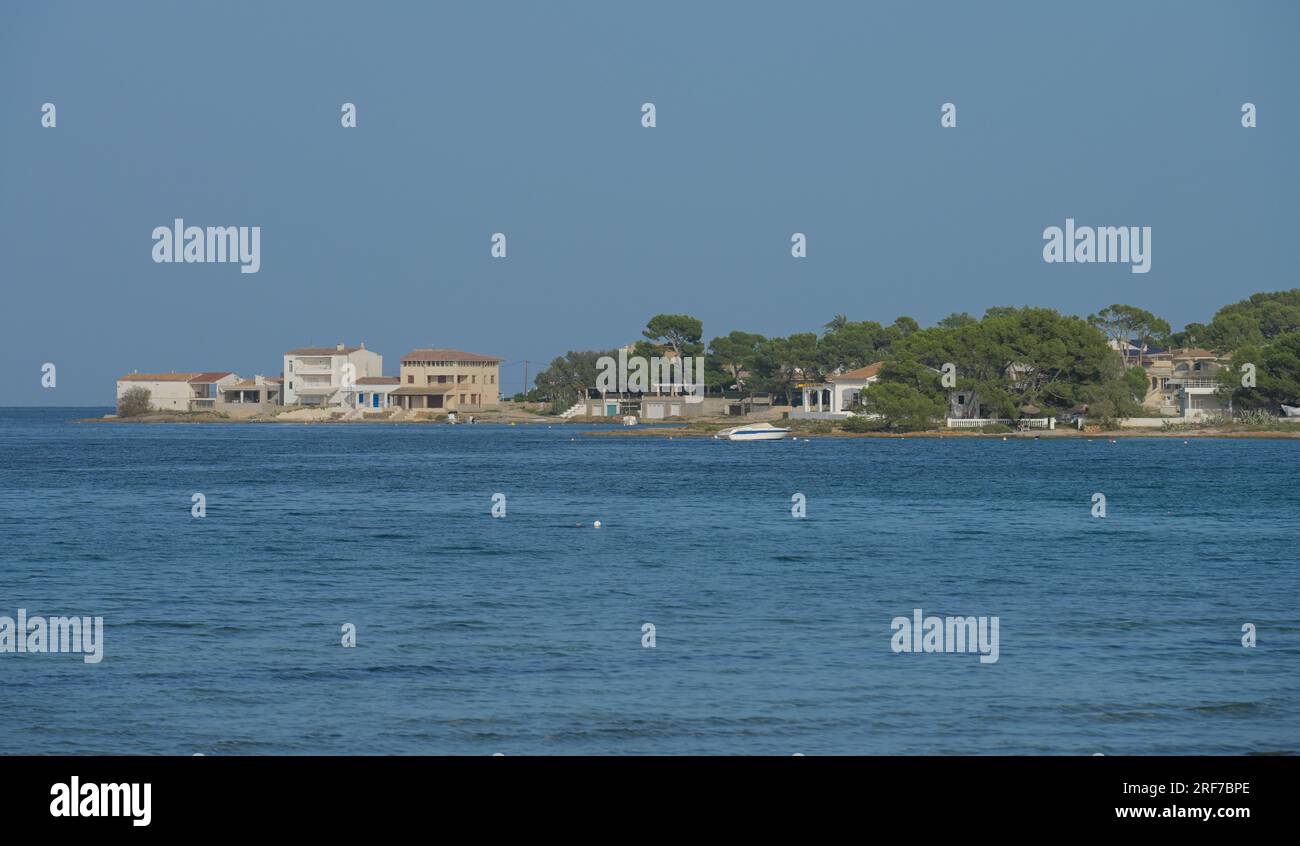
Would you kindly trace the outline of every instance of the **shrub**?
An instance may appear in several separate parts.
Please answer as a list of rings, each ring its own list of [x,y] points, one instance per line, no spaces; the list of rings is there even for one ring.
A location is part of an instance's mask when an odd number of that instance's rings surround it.
[[[147,389],[139,386],[135,386],[130,388],[119,397],[117,411],[119,417],[132,417],[144,415],[151,411],[151,392]]]
[[[796,432],[814,434],[831,434],[835,428],[831,421],[817,420],[806,420],[798,419],[787,421],[788,427]]]
[[[1275,428],[1278,423],[1276,416],[1264,409],[1253,409],[1240,412],[1239,417],[1241,423],[1251,427],[1260,428]]]
[[[862,416],[855,416],[845,419],[839,424],[842,431],[850,433],[861,433],[878,431],[883,428],[883,424],[882,420],[869,418]]]

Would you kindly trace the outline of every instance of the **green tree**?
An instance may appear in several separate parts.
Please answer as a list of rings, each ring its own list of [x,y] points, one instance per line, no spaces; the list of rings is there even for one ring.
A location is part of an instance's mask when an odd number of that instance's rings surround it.
[[[817,342],[819,370],[827,374],[858,368],[881,359],[881,349],[885,344],[884,331],[880,324],[873,321],[858,322],[831,321],[835,327],[824,334]]]
[[[752,368],[758,349],[767,341],[762,335],[740,331],[733,331],[727,335],[714,338],[709,345],[710,363],[720,369],[725,376],[727,383],[724,388],[740,383],[742,371]]]
[[[117,415],[121,417],[133,417],[147,414],[152,410],[151,401],[151,391],[141,386],[133,386],[125,391],[118,399],[117,410]]]
[[[818,339],[815,333],[796,333],[786,338],[771,338],[759,345],[754,357],[754,370],[760,387],[784,398],[787,403],[793,404],[794,386],[802,382],[820,382],[822,378],[818,347]]]
[[[977,322],[976,319],[967,313],[964,312],[960,313],[953,313],[942,319],[935,326],[948,329],[959,328]]]
[[[949,392],[941,387],[936,374],[946,362],[956,366],[956,390],[965,393],[974,392],[987,415],[1017,417],[1019,407],[1030,404],[1047,409],[1065,409],[1085,400],[1086,388],[1122,380],[1124,375],[1120,360],[1109,347],[1102,332],[1077,317],[1064,316],[1049,308],[991,308],[982,320],[949,328],[933,327],[915,332],[893,345],[880,380],[905,384],[944,402]]]
[[[1140,349],[1162,342],[1170,336],[1171,328],[1165,320],[1144,309],[1135,306],[1120,304],[1114,304],[1103,309],[1097,314],[1089,316],[1087,321],[1116,342],[1126,360],[1128,356],[1127,349],[1129,341],[1136,341],[1139,348],[1138,361],[1139,365],[1143,364],[1144,356]]]
[[[1247,299],[1223,307],[1215,314],[1206,334],[1211,347],[1217,351],[1233,351],[1246,344],[1263,344],[1281,335],[1300,330],[1300,287],[1285,291],[1257,293]]]
[[[702,352],[703,346],[701,342],[703,330],[701,321],[688,315],[659,314],[649,320],[643,335],[648,341],[668,347],[679,356],[693,356]]]
[[[563,356],[555,358],[546,369],[536,375],[535,382],[535,394],[551,402],[553,410],[557,413],[566,409],[587,395],[587,389],[595,386],[599,369],[597,363],[602,356],[617,357],[617,351],[570,351]]]
[[[1171,334],[1169,340],[1171,345],[1182,348],[1199,347],[1211,343],[1209,327],[1200,323],[1188,323],[1182,331]]]
[[[1218,372],[1224,387],[1223,391],[1231,397],[1234,409],[1250,410],[1261,409],[1277,415],[1281,412],[1280,405],[1300,406],[1300,331],[1279,334],[1266,344],[1247,343],[1233,354],[1231,364]],[[1244,388],[1241,383],[1247,363],[1254,365],[1256,385]]]
[[[913,431],[933,428],[946,413],[946,404],[940,399],[908,385],[892,382],[879,382],[868,387],[860,396],[861,405],[867,412],[878,415],[884,428],[892,430]]]

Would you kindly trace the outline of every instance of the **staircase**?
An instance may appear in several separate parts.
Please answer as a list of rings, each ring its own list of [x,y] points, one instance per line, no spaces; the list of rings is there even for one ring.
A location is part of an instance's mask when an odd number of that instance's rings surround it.
[[[585,413],[586,409],[586,401],[579,401],[559,415],[561,419],[570,419],[578,414]]]

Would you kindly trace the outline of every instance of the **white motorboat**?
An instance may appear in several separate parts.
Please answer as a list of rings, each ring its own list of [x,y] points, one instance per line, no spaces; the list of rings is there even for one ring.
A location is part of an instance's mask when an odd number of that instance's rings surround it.
[[[789,433],[791,429],[775,427],[767,423],[756,423],[723,430],[714,435],[715,439],[725,439],[733,441],[774,441],[784,439]]]

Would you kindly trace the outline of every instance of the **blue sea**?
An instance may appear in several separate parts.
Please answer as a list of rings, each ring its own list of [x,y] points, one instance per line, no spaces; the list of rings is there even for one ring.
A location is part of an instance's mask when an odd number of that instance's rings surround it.
[[[577,425],[101,425],[70,422],[108,409],[0,409],[0,615],[103,616],[103,661],[90,665],[74,654],[0,653],[0,754],[241,754],[1259,754],[1300,752],[1300,441],[1195,439],[819,439],[766,443],[591,437]],[[891,620],[923,614],[999,617],[999,660],[986,664],[976,653],[893,652]],[[206,517],[192,517],[192,494],[205,495]],[[804,494],[806,518],[792,517],[792,495]],[[1093,494],[1106,496],[1106,517],[1093,517]],[[1243,624],[1255,626],[1257,646],[1243,647]],[[505,494],[505,517],[491,516],[495,493]],[[344,625],[355,626],[356,647],[341,646]],[[654,625],[654,648],[643,646],[644,624]]]

